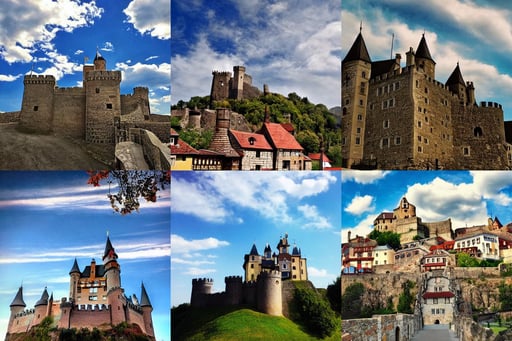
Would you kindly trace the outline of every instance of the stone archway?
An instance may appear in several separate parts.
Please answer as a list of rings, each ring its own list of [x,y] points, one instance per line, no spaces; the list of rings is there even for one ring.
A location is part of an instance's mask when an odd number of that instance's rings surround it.
[[[440,324],[440,323],[439,319],[436,319],[434,324]]]
[[[400,341],[400,327],[397,326],[395,329],[395,341]]]

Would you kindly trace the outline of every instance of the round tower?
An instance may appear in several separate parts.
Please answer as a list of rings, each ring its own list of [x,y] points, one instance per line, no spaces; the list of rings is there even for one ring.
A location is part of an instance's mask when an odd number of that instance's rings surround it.
[[[26,306],[26,305],[23,299],[23,290],[21,286],[20,286],[18,291],[15,297],[10,305],[10,317],[8,325],[7,333],[9,334],[13,329],[15,316],[19,313],[23,312]]]
[[[76,257],[75,259],[72,268],[69,273],[70,277],[70,283],[69,298],[72,302],[76,302],[77,300],[77,290],[81,273],[77,261]]]
[[[213,279],[204,278],[200,279],[192,279],[192,287],[191,300],[190,302],[191,306],[200,307],[206,306],[206,300],[204,295],[210,295],[212,290],[213,284]]]
[[[20,115],[20,128],[30,131],[42,133],[48,133],[52,131],[53,117],[54,91],[56,84],[55,78],[50,75],[26,75],[24,78],[24,90]]]
[[[258,276],[257,285],[257,308],[260,312],[276,316],[282,316],[282,287],[281,272],[273,270],[269,272],[263,272]]]
[[[225,277],[226,299],[225,304],[230,305],[239,305],[242,301],[242,276],[229,276]]]
[[[103,257],[103,262],[105,270],[105,274],[107,285],[107,294],[110,290],[121,287],[120,270],[120,266],[118,262],[117,263],[118,256],[115,251],[108,236],[107,239],[105,249]]]
[[[188,127],[190,128],[199,130],[201,127],[201,116],[202,116],[200,111],[192,110],[189,111]]]
[[[46,316],[48,311],[49,296],[47,290],[47,288],[45,288],[40,299],[36,302],[35,307],[34,318],[32,322],[30,323],[34,326],[39,324]]]

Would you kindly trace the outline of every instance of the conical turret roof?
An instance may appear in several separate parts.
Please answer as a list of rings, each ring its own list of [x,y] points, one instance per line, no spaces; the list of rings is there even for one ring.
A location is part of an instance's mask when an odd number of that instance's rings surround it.
[[[457,62],[456,68],[454,70],[447,80],[446,85],[456,85],[460,84],[465,85],[464,79],[463,78],[459,67],[459,63]]]
[[[117,259],[117,254],[116,254],[114,249],[109,238],[109,236],[107,236],[107,239],[104,253],[103,258],[104,260],[111,252]]]
[[[371,64],[371,60],[367,49],[361,32],[360,32],[357,37],[350,49],[349,51],[343,60],[343,63],[350,61],[362,60],[363,61],[370,62]]]
[[[428,46],[426,42],[425,35],[423,34],[417,49],[416,54],[416,58],[423,58],[428,59],[432,61],[434,61],[432,57],[431,56]]]
[[[255,244],[254,243],[251,249],[250,254],[251,255],[259,255]]]
[[[144,286],[143,282],[142,281],[141,290],[141,296],[140,305],[141,307],[148,306],[152,306],[149,299],[148,295]]]
[[[81,273],[81,272],[78,265],[77,260],[75,257],[74,263],[71,270],[70,270],[69,274],[76,273]]]
[[[21,285],[14,299],[10,305],[10,307],[17,306],[21,306],[26,307],[26,305],[23,299],[23,290]]]
[[[40,299],[36,302],[35,306],[43,305],[47,305],[48,303],[48,299],[49,297],[46,286],[45,288]]]

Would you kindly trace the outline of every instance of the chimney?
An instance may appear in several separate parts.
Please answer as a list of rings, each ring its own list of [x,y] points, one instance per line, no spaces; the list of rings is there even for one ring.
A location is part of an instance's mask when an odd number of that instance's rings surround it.
[[[414,51],[412,47],[410,47],[410,49],[406,54],[406,65],[407,67],[415,65],[415,55]]]

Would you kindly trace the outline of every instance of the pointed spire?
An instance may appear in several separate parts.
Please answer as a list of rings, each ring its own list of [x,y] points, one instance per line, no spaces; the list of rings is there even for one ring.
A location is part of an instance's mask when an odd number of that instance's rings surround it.
[[[77,260],[75,257],[74,263],[71,270],[70,270],[69,274],[76,273],[81,273],[81,272],[78,265]]]
[[[253,244],[250,252],[250,255],[259,255],[255,244]]]
[[[116,254],[114,249],[108,236],[107,235],[107,239],[104,253],[103,257],[103,261],[107,256],[113,256],[116,258],[118,258],[117,254]]]
[[[465,86],[466,85],[461,73],[459,65],[459,63],[458,61],[456,67],[454,70],[447,80],[446,85],[456,85],[461,84]]]
[[[371,64],[371,60],[367,49],[361,32],[362,28],[362,25],[360,28],[360,32],[357,37],[350,49],[349,51],[343,60],[343,63],[350,61],[362,60],[363,61],[370,62]]]
[[[152,307],[152,306],[149,299],[148,295],[144,286],[143,282],[142,281],[141,288],[141,295],[140,306],[142,307],[147,306]]]
[[[35,306],[43,305],[47,305],[48,303],[48,299],[49,297],[46,286],[45,288],[40,299],[36,302]]]
[[[432,61],[434,61],[431,56],[425,37],[425,33],[423,33],[423,34],[417,49],[416,52],[416,58],[423,58],[428,59]]]
[[[21,285],[14,299],[10,305],[10,307],[19,306],[26,307],[26,305],[23,299],[23,290]]]

